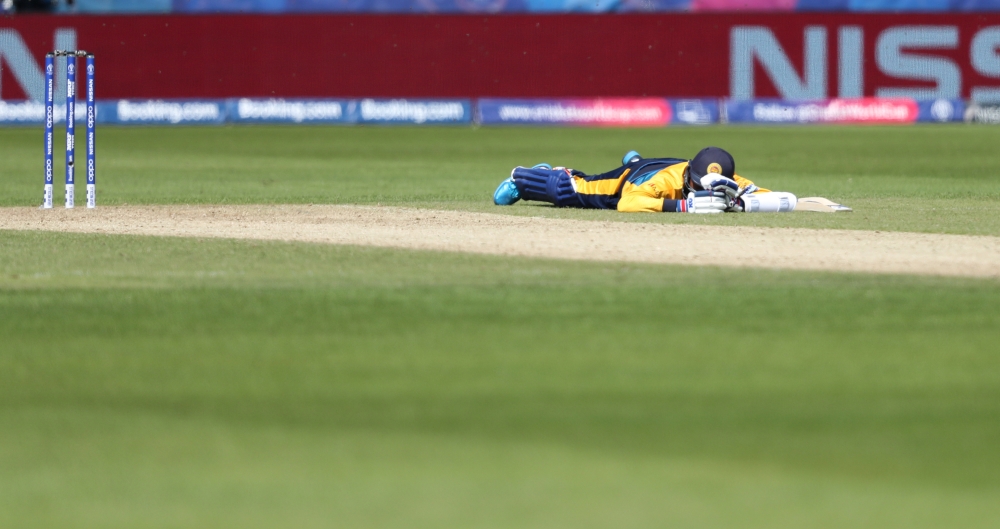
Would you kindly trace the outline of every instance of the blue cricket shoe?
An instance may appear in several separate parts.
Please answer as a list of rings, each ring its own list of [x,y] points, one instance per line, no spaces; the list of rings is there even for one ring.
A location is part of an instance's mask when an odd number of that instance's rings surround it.
[[[641,155],[636,151],[632,150],[626,153],[622,159],[622,166],[627,165],[641,159]]]
[[[500,206],[508,206],[513,204],[520,200],[520,195],[513,180],[513,176],[501,182],[493,195],[494,204]]]

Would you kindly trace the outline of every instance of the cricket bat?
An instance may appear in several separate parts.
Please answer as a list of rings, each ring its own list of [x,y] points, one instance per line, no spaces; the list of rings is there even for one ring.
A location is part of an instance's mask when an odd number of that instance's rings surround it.
[[[830,213],[839,212],[849,212],[854,211],[850,207],[837,203],[822,197],[807,197],[798,199],[793,211],[806,211]]]

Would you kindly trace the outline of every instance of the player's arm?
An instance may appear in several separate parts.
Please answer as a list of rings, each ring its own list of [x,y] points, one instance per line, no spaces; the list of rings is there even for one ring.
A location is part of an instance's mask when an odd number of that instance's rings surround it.
[[[770,190],[757,187],[753,182],[748,179],[742,177],[735,173],[733,180],[737,183],[740,188],[745,188],[752,185],[751,189],[747,191],[748,193],[759,192],[770,192]]]
[[[673,192],[672,188],[662,175],[657,174],[639,185],[626,181],[623,186],[617,208],[620,212],[667,212],[678,211],[678,200],[671,200],[676,193],[678,199],[681,194]]]
[[[662,212],[719,213],[725,211],[729,204],[720,193],[706,192],[694,193],[688,200],[682,199],[678,200],[667,198],[653,198],[645,196],[630,196],[627,201],[624,194],[618,205],[618,211],[627,212]]]
[[[693,193],[685,199],[679,190],[674,190],[666,186],[667,182],[655,177],[639,186],[627,183],[623,189],[617,209],[623,212],[677,212],[700,213],[721,213],[729,207],[729,203],[724,194],[710,191]]]
[[[625,212],[652,212],[675,211],[677,207],[675,203],[680,201],[652,197],[637,193],[623,193],[621,198],[618,203],[617,207],[618,211]],[[666,202],[672,203],[666,206]]]

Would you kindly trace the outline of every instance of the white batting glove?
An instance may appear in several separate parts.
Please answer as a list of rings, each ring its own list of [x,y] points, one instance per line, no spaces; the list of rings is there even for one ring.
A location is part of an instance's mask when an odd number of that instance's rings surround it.
[[[685,203],[687,213],[709,214],[724,213],[730,206],[730,200],[725,192],[717,191],[699,191],[689,194]]]
[[[700,179],[700,183],[705,190],[723,192],[733,201],[736,197],[740,190],[740,186],[734,180],[718,174],[710,173]]]
[[[739,189],[735,196],[730,198],[730,206],[727,210],[727,212],[746,212],[744,196],[751,194],[759,190],[757,186],[753,184],[749,184],[746,186]]]

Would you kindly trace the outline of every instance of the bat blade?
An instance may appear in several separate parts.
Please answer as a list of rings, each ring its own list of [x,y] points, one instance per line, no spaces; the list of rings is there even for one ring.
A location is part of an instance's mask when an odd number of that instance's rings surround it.
[[[794,211],[806,211],[830,213],[841,212],[849,212],[854,211],[850,207],[837,203],[822,197],[807,197],[803,198],[799,198],[795,206]]]

